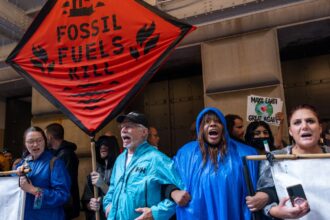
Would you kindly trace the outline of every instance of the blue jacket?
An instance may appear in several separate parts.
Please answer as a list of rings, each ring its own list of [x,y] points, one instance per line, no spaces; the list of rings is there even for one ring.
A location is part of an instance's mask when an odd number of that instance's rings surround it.
[[[222,124],[227,147],[227,151],[223,159],[219,154],[218,161],[219,167],[216,169],[209,159],[204,166],[203,161],[198,141],[193,141],[188,143],[182,147],[174,158],[176,165],[186,189],[190,194],[192,199],[186,207],[177,207],[177,219],[188,220],[188,219],[219,220],[250,220],[251,214],[246,205],[245,198],[247,195],[247,188],[243,174],[243,167],[241,157],[248,155],[257,155],[256,149],[230,139],[229,135],[226,129],[226,122],[222,113],[217,108],[205,108],[198,116],[196,122],[197,137],[198,137],[199,129],[203,115],[210,111],[214,112],[220,119]],[[252,181],[255,187],[257,175],[258,164],[254,162],[248,161]]]
[[[24,216],[24,220],[64,220],[64,213],[63,206],[67,201],[70,197],[70,178],[67,172],[63,161],[59,159],[55,159],[52,170],[50,167],[50,161],[53,157],[52,153],[47,150],[45,150],[40,156],[39,158],[35,160],[29,159],[29,155],[24,161],[28,163],[32,171],[26,175],[35,187],[39,187],[42,191],[42,195],[39,200],[39,205],[37,205],[37,201],[35,201],[35,196],[29,193],[26,193],[25,211]],[[23,161],[18,165],[18,166],[22,165]]]
[[[116,161],[112,172],[109,190],[103,199],[104,211],[111,203],[112,207],[107,219],[127,220],[134,219],[142,214],[135,211],[136,208],[148,207],[152,209],[152,214],[155,220],[162,219],[169,219],[175,212],[176,204],[168,199],[161,200],[161,184],[173,184],[180,188],[182,185],[181,179],[175,169],[173,161],[165,155],[146,142],[137,147],[132,159],[125,169],[127,150],[120,154]]]

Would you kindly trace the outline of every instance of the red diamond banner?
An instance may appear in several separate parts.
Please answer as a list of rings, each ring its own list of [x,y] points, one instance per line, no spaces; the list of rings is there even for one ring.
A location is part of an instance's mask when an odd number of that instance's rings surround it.
[[[53,104],[57,107],[84,131],[88,134],[93,135],[121,112],[127,104],[135,95],[152,77],[160,66],[186,34],[196,28],[177,20],[142,1],[132,0],[49,0],[42,9],[17,46],[9,56],[7,62]]]

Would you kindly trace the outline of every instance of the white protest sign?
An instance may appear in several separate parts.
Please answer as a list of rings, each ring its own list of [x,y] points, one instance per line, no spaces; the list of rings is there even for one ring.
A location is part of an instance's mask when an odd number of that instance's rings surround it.
[[[301,184],[305,193],[307,199],[310,207],[310,212],[306,215],[299,219],[304,220],[330,220],[329,206],[330,208],[330,188],[329,184],[330,168],[330,158],[325,158],[323,159],[304,159],[292,160],[274,161],[274,165],[271,169],[277,193],[279,198],[287,197],[288,195],[286,188],[297,184]],[[290,200],[286,204],[287,206],[291,206]]]
[[[14,177],[0,177],[0,220],[23,220],[24,218],[25,193],[18,185],[19,179],[20,178],[16,176]]]
[[[283,101],[279,98],[263,97],[261,96],[251,95],[247,97],[247,120],[248,122],[257,121],[264,121],[270,124],[276,125],[278,126],[280,121],[276,120],[275,116],[277,112],[281,112],[282,111]]]

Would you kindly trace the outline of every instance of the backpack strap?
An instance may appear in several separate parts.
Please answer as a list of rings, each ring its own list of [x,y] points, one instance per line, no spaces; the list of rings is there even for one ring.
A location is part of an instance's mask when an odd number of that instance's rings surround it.
[[[51,173],[52,172],[54,165],[54,163],[57,158],[56,156],[53,156],[50,161],[49,163],[50,169]]]

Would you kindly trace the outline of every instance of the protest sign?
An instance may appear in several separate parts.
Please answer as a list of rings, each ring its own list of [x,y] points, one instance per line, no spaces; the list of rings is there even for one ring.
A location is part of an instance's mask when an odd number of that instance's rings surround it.
[[[25,192],[18,186],[19,180],[19,176],[14,176],[16,177],[0,177],[0,220],[23,220],[24,218],[24,210],[25,196]]]
[[[172,17],[140,0],[97,0],[93,1],[81,0],[51,0],[46,3],[17,46],[9,56],[6,61],[33,86],[52,103],[57,107],[84,131],[89,134],[93,135],[121,112],[127,104],[152,77],[171,52],[184,36],[195,28]]]
[[[270,124],[276,125],[278,126],[280,122],[278,120],[277,121],[275,116],[277,112],[281,112],[282,111],[283,101],[279,98],[263,97],[261,96],[251,95],[247,97],[247,120],[248,122],[257,121],[264,121]]]
[[[308,159],[288,160],[284,160],[274,161],[274,165],[271,169],[277,193],[279,198],[288,197],[287,187],[295,185],[300,184],[302,185],[310,207],[310,212],[305,216],[299,219],[304,220],[328,220],[330,216],[328,210],[327,210],[330,206],[330,189],[328,180],[330,175],[330,158],[326,158],[322,159]],[[290,200],[286,204],[287,206],[291,206]]]

